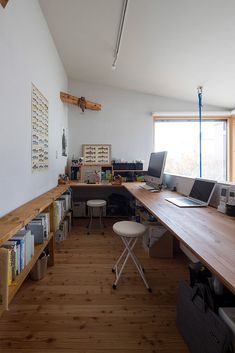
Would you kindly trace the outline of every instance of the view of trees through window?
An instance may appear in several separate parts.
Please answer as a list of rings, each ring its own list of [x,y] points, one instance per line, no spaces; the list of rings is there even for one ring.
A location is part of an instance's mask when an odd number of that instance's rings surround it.
[[[199,177],[199,122],[196,120],[164,120],[164,121],[155,121],[155,151],[168,151],[167,161],[166,163],[165,172],[175,174],[195,177]],[[204,120],[202,123],[202,178],[213,179],[220,181],[224,181],[227,180],[227,131],[226,120]]]

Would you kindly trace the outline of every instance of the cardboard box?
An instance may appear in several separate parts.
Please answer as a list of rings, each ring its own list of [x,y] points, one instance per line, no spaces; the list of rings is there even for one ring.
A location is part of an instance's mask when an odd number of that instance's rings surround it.
[[[149,255],[150,257],[161,258],[172,258],[173,256],[173,238],[172,234],[168,231],[166,230],[164,234],[159,238],[159,240],[149,247]]]
[[[143,238],[143,245],[145,249],[148,253],[150,257],[161,258],[172,258],[173,256],[173,236],[165,227],[160,224],[156,222],[144,222],[144,223],[148,228],[147,232],[146,233]]]

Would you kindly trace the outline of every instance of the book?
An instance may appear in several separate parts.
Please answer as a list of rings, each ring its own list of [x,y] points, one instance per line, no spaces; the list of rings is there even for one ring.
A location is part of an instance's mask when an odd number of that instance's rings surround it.
[[[40,220],[42,220],[42,224],[44,229],[44,239],[47,240],[50,232],[50,218],[49,213],[42,213],[38,215],[33,221]]]
[[[10,271],[9,280],[9,284],[16,279],[16,275],[18,274],[18,270],[17,247],[17,241],[13,241],[9,240],[2,245],[2,247],[9,250],[10,264],[9,263]]]
[[[17,275],[19,275],[20,271],[20,245],[17,241],[16,243],[17,255]]]
[[[60,223],[62,219],[64,216],[64,212],[63,201],[65,200],[57,200],[56,202],[55,200],[53,204],[54,208],[54,224],[55,230],[58,230],[60,225]]]
[[[32,256],[31,245],[31,230],[26,230],[24,229],[17,232],[16,236],[21,236],[25,237],[25,265],[27,266],[30,261]]]
[[[35,249],[34,242],[35,244],[34,240],[34,236],[35,235],[31,234],[31,259],[34,255]]]
[[[25,242],[25,236],[21,235],[15,235],[15,236],[11,238],[11,240],[16,241],[19,245],[19,272],[22,272],[23,268],[24,269],[26,262]]]
[[[34,243],[37,244],[42,244],[44,241],[45,240],[44,235],[44,227],[42,218],[37,220],[32,220],[26,227],[26,229],[31,231],[31,235],[32,233],[34,236]]]
[[[61,194],[60,200],[63,200],[64,198],[65,202],[65,211],[69,211],[70,208],[71,210],[71,195],[69,194],[63,194],[62,196]]]

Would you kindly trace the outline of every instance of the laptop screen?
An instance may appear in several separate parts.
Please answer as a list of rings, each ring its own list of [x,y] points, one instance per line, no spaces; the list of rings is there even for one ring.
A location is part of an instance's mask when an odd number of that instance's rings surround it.
[[[193,198],[207,203],[209,200],[213,191],[216,182],[199,179],[195,179],[193,186],[190,192],[189,197],[191,197]]]

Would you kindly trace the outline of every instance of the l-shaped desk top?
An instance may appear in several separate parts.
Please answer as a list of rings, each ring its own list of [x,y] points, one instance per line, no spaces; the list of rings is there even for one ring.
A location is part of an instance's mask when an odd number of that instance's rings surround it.
[[[124,187],[148,209],[150,213],[154,215],[164,225],[187,247],[201,260],[203,264],[209,268],[235,295],[235,218],[222,214],[212,207],[186,208],[180,208],[166,201],[166,197],[172,196],[172,192],[168,191],[164,191],[157,193],[152,193],[139,187],[138,183],[127,183]]]
[[[127,190],[148,209],[149,212],[153,215],[167,228],[188,248],[200,259],[202,263],[210,269],[235,295],[235,218],[222,214],[212,207],[190,208],[180,208],[166,201],[166,197],[172,196],[172,192],[168,191],[164,191],[157,193],[151,193],[150,191],[140,188],[140,183],[125,183],[121,185]],[[82,186],[82,184],[73,183],[71,186]]]

